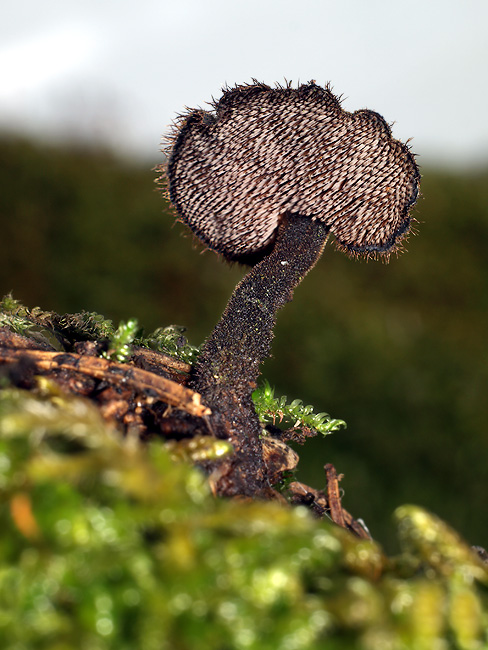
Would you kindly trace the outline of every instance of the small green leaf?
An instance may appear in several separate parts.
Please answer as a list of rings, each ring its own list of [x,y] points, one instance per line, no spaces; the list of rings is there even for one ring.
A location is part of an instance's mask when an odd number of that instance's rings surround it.
[[[344,421],[337,419],[331,419],[327,413],[323,412],[317,414],[313,413],[313,405],[304,406],[302,400],[298,399],[294,399],[290,404],[287,404],[287,397],[282,395],[279,399],[274,397],[274,390],[266,380],[263,385],[254,391],[253,398],[256,410],[262,422],[265,423],[273,422],[274,424],[284,422],[290,424],[292,428],[300,429],[305,428],[313,429],[322,434],[326,435],[341,428],[346,426]]]
[[[127,361],[131,353],[131,347],[138,332],[139,328],[137,319],[130,319],[126,322],[121,322],[118,328],[110,338],[110,341],[108,351],[103,353],[103,356],[108,359],[117,361],[120,363]]]
[[[200,352],[199,348],[191,345],[183,335],[186,328],[176,325],[171,325],[166,327],[160,327],[143,339],[138,340],[138,344],[151,348],[160,352],[164,352],[181,360],[190,364],[194,364]]]

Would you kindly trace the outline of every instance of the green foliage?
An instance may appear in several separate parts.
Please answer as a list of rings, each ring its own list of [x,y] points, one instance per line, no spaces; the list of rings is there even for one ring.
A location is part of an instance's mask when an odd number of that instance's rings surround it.
[[[139,329],[139,327],[137,319],[130,319],[126,322],[121,322],[116,330],[110,338],[108,351],[103,354],[104,357],[122,363],[128,360],[131,354],[131,345],[133,344]]]
[[[173,325],[158,329],[146,336],[135,318],[120,322],[116,330],[112,321],[97,313],[83,311],[79,313],[59,315],[54,312],[44,311],[37,307],[30,309],[26,307],[8,293],[0,302],[0,327],[5,327],[16,333],[36,339],[49,344],[60,350],[65,349],[62,345],[80,341],[95,341],[106,343],[107,349],[101,356],[115,361],[124,362],[130,357],[132,345],[150,348],[173,356],[190,364],[194,363],[199,353],[199,348],[191,345],[182,335],[185,330],[182,326]]]
[[[61,332],[73,340],[100,340],[111,339],[115,336],[115,332],[113,322],[100,314],[93,312],[80,311],[80,313],[70,314],[65,314],[60,317],[56,324]]]
[[[59,315],[55,312],[43,310],[37,306],[31,309],[26,307],[10,293],[3,297],[0,303],[0,326],[7,327],[12,331],[25,336],[32,336],[52,345],[57,348],[62,348],[60,339],[75,340],[102,340],[111,339],[116,336],[112,321],[99,314],[83,311],[79,313]]]
[[[287,424],[295,430],[301,431],[306,430],[314,430],[325,436],[347,425],[344,421],[337,419],[332,419],[327,413],[323,412],[315,414],[311,405],[304,406],[300,399],[296,399],[287,405],[287,396],[282,396],[277,399],[274,395],[274,388],[265,380],[262,386],[257,388],[253,393],[252,397],[257,411],[262,423]]]
[[[51,324],[51,314],[42,310],[37,307],[31,310],[24,306],[9,293],[2,298],[0,302],[0,326],[6,327],[19,334],[28,336],[32,333],[44,323]]]
[[[26,336],[31,332],[33,328],[33,324],[25,319],[11,314],[8,314],[4,312],[0,312],[0,327],[5,327],[18,334]]]
[[[435,517],[415,506],[405,506],[396,512],[402,554],[388,560],[376,543],[358,539],[330,523],[316,520],[302,508],[290,508],[274,503],[215,500],[211,495],[204,476],[180,459],[186,455],[158,444],[143,446],[137,439],[124,439],[106,424],[90,402],[60,394],[53,385],[44,382],[37,394],[7,388],[0,393],[0,625],[1,648],[43,650],[165,650],[247,650],[392,649],[474,650],[488,644],[488,573],[460,537]]]
[[[193,364],[199,356],[199,348],[190,344],[183,335],[186,328],[176,325],[170,326],[162,327],[158,328],[146,337],[138,341],[139,344],[161,352],[165,352],[187,363]]]

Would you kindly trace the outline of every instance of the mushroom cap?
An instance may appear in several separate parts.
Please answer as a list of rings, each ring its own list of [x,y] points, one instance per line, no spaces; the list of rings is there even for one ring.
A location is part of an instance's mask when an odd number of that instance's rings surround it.
[[[391,131],[383,117],[370,110],[346,112],[328,87],[323,88],[311,83],[294,88],[289,86],[273,88],[256,83],[225,90],[220,100],[212,104],[213,111],[194,110],[181,117],[170,139],[166,175],[169,181],[169,196],[180,217],[205,244],[228,259],[251,263],[259,261],[272,247],[281,216],[288,212],[323,221],[334,236],[338,247],[350,254],[379,255],[394,252],[410,227],[409,209],[417,200],[420,175],[414,156],[406,145],[392,138]]]

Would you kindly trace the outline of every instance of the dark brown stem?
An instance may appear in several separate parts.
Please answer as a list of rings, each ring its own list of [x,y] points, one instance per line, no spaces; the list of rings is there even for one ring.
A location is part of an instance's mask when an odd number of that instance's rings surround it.
[[[191,377],[190,387],[202,395],[203,402],[213,410],[209,423],[216,436],[232,440],[236,450],[236,465],[239,469],[239,477],[236,481],[236,492],[250,494],[266,488],[267,483],[260,438],[261,426],[252,401],[252,392],[256,386],[261,362],[269,356],[277,311],[292,299],[294,290],[320,257],[328,235],[328,228],[321,222],[295,215],[286,215],[281,220],[274,247],[269,255],[252,268],[236,288],[219,322],[205,344]]]

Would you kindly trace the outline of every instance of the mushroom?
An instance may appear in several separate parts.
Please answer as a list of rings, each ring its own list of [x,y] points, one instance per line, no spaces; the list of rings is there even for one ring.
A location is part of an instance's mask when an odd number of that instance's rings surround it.
[[[400,250],[411,223],[410,208],[417,200],[420,175],[414,157],[407,146],[393,139],[389,126],[380,115],[369,110],[345,112],[329,87],[321,88],[313,82],[294,88],[289,85],[274,88],[258,83],[226,89],[211,111],[195,110],[181,117],[169,141],[168,161],[163,170],[169,184],[169,197],[178,214],[202,242],[228,260],[249,264],[253,267],[236,288],[220,320],[205,344],[192,372],[190,386],[202,395],[203,401],[213,410],[208,423],[215,436],[231,439],[236,451],[233,471],[227,474],[225,493],[255,494],[267,488],[266,468],[262,460],[261,426],[252,401],[261,362],[269,355],[277,310],[293,298],[293,291],[319,258],[329,235],[333,235],[337,247],[351,256],[386,257]]]

